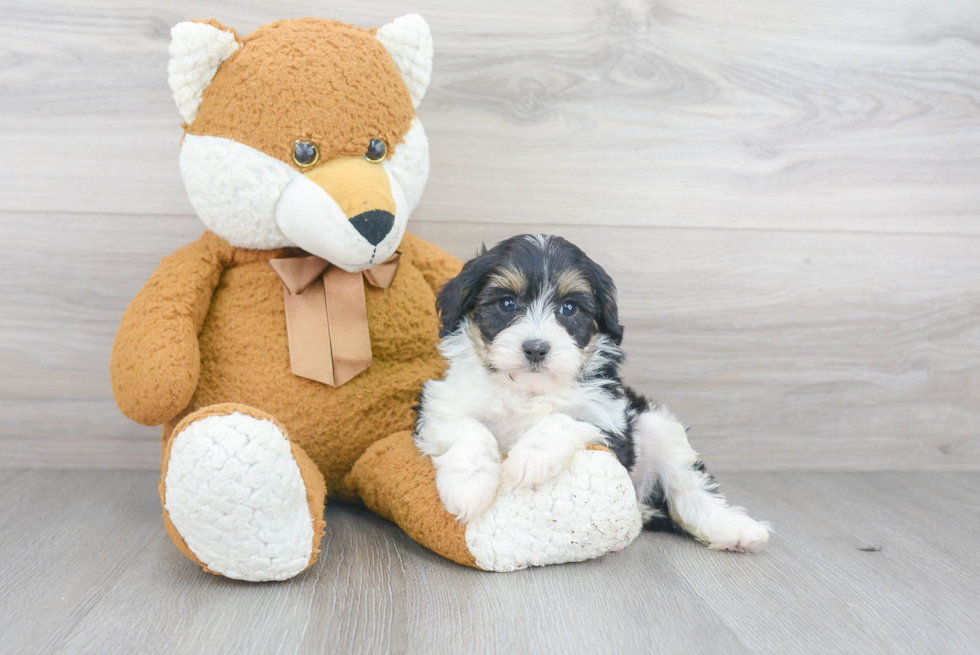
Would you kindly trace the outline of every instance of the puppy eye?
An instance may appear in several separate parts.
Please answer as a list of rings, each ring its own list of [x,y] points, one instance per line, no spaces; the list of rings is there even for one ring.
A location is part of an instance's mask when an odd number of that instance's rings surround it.
[[[316,164],[319,158],[319,151],[317,146],[309,141],[305,140],[298,140],[294,142],[292,156],[293,160],[296,165],[302,168],[307,168]]]
[[[573,316],[578,310],[578,304],[571,300],[566,300],[561,306],[559,310],[560,314],[567,317]]]
[[[367,160],[373,163],[379,163],[384,159],[387,153],[387,147],[385,142],[379,138],[372,138],[364,155]]]
[[[511,297],[506,297],[499,301],[498,305],[503,312],[510,313],[515,311],[517,307],[517,304],[515,299]]]

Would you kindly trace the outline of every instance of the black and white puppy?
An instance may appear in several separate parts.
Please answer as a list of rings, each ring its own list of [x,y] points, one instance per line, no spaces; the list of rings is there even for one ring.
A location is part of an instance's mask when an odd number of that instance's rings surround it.
[[[512,487],[536,486],[560,474],[576,451],[590,444],[606,444],[630,472],[647,528],[680,528],[714,549],[754,551],[765,545],[769,535],[766,525],[749,518],[741,508],[729,507],[687,439],[685,428],[667,408],[640,397],[622,383],[617,370],[624,358],[614,282],[575,245],[553,235],[513,236],[468,262],[458,276],[446,284],[437,298],[442,324],[440,349],[450,364],[444,379],[427,383],[423,389],[415,442],[437,467],[437,489],[448,511],[465,523],[478,517],[492,504],[501,482]]]

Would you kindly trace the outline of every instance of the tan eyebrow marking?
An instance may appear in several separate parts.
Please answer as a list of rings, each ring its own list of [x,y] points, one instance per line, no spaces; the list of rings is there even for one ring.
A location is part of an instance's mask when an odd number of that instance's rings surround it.
[[[489,278],[489,285],[507,290],[519,295],[523,292],[526,285],[526,279],[522,272],[512,268],[503,268],[491,274]]]
[[[592,289],[588,281],[580,271],[574,270],[564,270],[558,276],[556,287],[557,296],[560,298],[573,293],[592,294]]]

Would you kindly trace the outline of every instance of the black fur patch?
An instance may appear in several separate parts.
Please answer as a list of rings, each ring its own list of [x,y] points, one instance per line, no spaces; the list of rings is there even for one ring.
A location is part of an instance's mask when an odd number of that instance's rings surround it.
[[[577,291],[550,300],[556,313],[565,301],[573,301],[578,309],[571,317],[557,313],[558,320],[581,348],[585,347],[597,332],[607,335],[616,345],[621,344],[623,331],[619,324],[615,284],[602,268],[590,259],[576,246],[560,237],[541,235],[519,235],[505,240],[466,263],[458,276],[446,284],[438,295],[437,304],[442,323],[440,336],[444,337],[456,331],[465,317],[471,317],[488,343],[501,331],[526,313],[533,302],[557,289],[562,274],[572,272],[580,275],[587,281],[592,293]],[[518,271],[524,280],[519,293],[490,283],[506,271]],[[505,311],[501,303],[506,298],[514,298],[515,311]]]
[[[662,486],[658,480],[653,488],[641,502],[655,512],[653,516],[645,520],[643,526],[646,530],[662,532],[671,532],[684,533],[685,531],[671,518],[668,504]]]

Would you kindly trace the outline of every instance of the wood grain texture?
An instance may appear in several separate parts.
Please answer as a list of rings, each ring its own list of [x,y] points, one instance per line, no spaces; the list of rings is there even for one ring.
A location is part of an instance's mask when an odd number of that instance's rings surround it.
[[[711,0],[653,2],[606,0],[524,2],[505,0],[489,10],[478,3],[332,2],[330,15],[363,25],[380,25],[409,10],[424,14],[432,25],[437,46],[433,81],[420,112],[432,142],[433,171],[423,218],[431,220],[507,221],[517,224],[551,215],[565,223],[704,226],[978,233],[980,161],[980,6],[970,2],[834,0],[827,2],[756,0],[735,5]],[[245,33],[276,18],[316,14],[324,8],[311,2],[134,2],[123,8],[106,0],[87,0],[83,5],[3,0],[0,137],[6,155],[0,167],[0,209],[190,214],[176,167],[180,126],[166,83],[166,48],[169,26],[190,16],[214,16]],[[57,176],[52,175],[51,147],[57,151]]]
[[[146,472],[38,471],[0,470],[0,525],[6,538],[0,542],[0,627],[7,652],[171,653],[175,652],[260,653],[350,652],[459,653],[541,652],[594,653],[973,653],[980,634],[975,618],[979,609],[980,561],[974,546],[980,535],[980,478],[979,474],[891,473],[861,474],[796,473],[730,474],[721,477],[730,497],[777,527],[769,548],[758,555],[716,554],[679,535],[644,533],[626,551],[589,562],[502,574],[482,573],[453,564],[419,547],[391,524],[357,506],[328,507],[327,543],[321,560],[307,573],[284,583],[248,584],[204,574],[171,545],[160,522],[155,474]]]
[[[976,346],[980,332],[980,7],[975,2],[753,0],[749,2],[602,0],[480,3],[332,2],[330,16],[373,26],[412,10],[425,15],[437,41],[433,82],[420,110],[432,147],[431,179],[411,228],[463,257],[478,245],[532,229],[565,234],[608,267],[621,286],[632,382],[670,405],[693,426],[692,438],[715,470],[976,470],[980,465],[980,365]],[[114,411],[108,380],[109,348],[122,311],[161,257],[200,234],[176,167],[181,126],[166,83],[168,27],[184,18],[214,16],[244,33],[276,18],[320,14],[326,9],[315,2],[148,2],[0,0],[0,238],[8,247],[0,269],[0,466],[155,467],[156,431],[131,424]]]
[[[628,358],[627,381],[666,404],[692,426],[691,439],[714,470],[968,470],[980,467],[980,370],[974,358],[980,332],[975,293],[980,275],[980,238],[967,236],[672,228],[630,228],[630,239],[604,228],[533,223],[522,229],[559,233],[584,246],[619,282]],[[0,429],[0,458],[9,465],[36,465],[156,468],[158,461],[157,431],[130,423],[114,409],[106,365],[120,314],[161,256],[196,237],[201,229],[195,218],[116,215],[104,216],[0,213],[0,225],[24,248],[7,255],[12,270],[0,280],[10,311],[0,317],[0,365],[8,374],[0,379],[0,407],[7,418]],[[482,241],[493,243],[513,232],[509,225],[416,221],[412,228],[464,258]],[[71,245],[94,236],[105,246],[97,255],[76,256]]]

